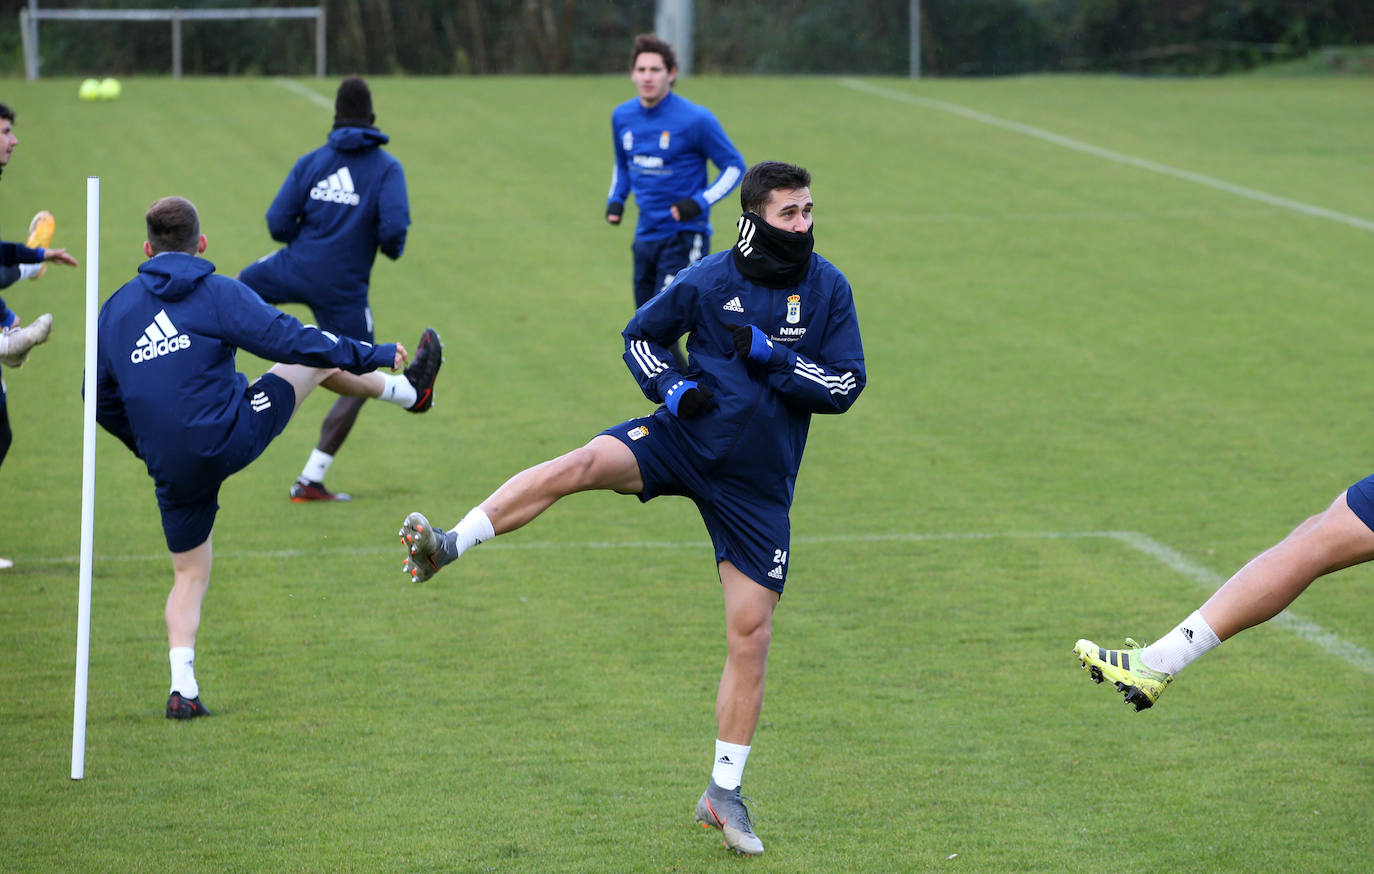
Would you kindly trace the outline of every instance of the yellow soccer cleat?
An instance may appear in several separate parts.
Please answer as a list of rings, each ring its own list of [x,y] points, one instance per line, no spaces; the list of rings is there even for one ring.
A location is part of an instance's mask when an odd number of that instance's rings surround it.
[[[1084,668],[1095,682],[1101,684],[1104,680],[1113,682],[1117,690],[1124,694],[1125,702],[1134,705],[1137,712],[1152,706],[1173,678],[1171,674],[1156,671],[1145,666],[1139,657],[1140,644],[1127,637],[1125,650],[1107,650],[1086,639],[1079,639],[1073,650]]]
[[[25,245],[29,248],[49,248],[55,235],[56,224],[54,216],[48,210],[40,210],[33,218],[29,227],[29,233]],[[38,279],[45,273],[47,265],[45,261],[30,279]]]

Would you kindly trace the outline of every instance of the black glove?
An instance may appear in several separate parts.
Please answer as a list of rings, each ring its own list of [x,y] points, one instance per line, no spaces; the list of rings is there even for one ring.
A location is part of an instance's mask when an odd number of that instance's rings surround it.
[[[735,353],[741,357],[747,358],[753,343],[753,328],[749,325],[740,325],[726,322],[725,327],[732,332],[732,337]]]
[[[680,380],[669,388],[665,400],[666,405],[671,413],[680,418],[691,418],[704,412],[710,407],[713,395],[709,389],[692,380]]]
[[[624,208],[623,202],[612,202],[607,205],[605,215],[608,221],[613,217],[618,220],[623,214]]]
[[[706,412],[712,405],[713,394],[708,388],[700,385],[684,392],[678,403],[678,416],[684,418],[691,418]]]
[[[678,221],[688,221],[696,217],[701,214],[702,209],[693,198],[688,197],[680,200],[672,205],[678,210]]]

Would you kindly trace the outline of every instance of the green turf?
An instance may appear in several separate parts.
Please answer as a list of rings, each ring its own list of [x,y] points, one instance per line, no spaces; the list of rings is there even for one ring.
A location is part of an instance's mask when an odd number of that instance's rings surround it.
[[[436,408],[422,419],[370,406],[328,478],[357,499],[347,506],[292,506],[285,492],[314,442],[327,396],[312,397],[288,432],[222,492],[213,582],[198,645],[198,675],[216,717],[187,725],[162,719],[168,674],[162,606],[171,579],[151,490],[142,466],[116,440],[100,437],[86,775],[69,780],[81,467],[84,177],[102,176],[101,295],[130,277],[141,257],[142,213],[155,196],[189,195],[202,209],[210,258],[230,275],[272,247],[261,215],[293,160],[327,129],[330,112],[276,81],[128,79],[118,103],[77,104],[75,80],[3,81],[22,142],[0,184],[0,226],[9,240],[45,206],[83,270],[60,269],[4,292],[24,320],[50,309],[57,329],[23,370],[5,372],[15,441],[1,474],[0,551],[18,566],[0,576],[0,868],[8,871],[1358,871],[1374,856],[1374,675],[1275,624],[1245,633],[1179,678],[1154,710],[1135,715],[1104,687],[1093,687],[1069,652],[1077,638],[1157,637],[1188,614],[1213,584],[1371,470],[1368,326],[1374,321],[1374,232],[1062,146],[835,78],[704,78],[680,90],[714,109],[750,163],[765,157],[809,165],[814,173],[818,246],[855,287],[872,385],[843,417],[817,417],[797,490],[789,591],[777,613],[767,698],[745,785],[767,854],[748,862],[731,857],[690,822],[709,768],[722,607],[700,521],[688,501],[569,498],[533,525],[478,549],[430,584],[413,586],[394,533],[411,509],[449,526],[509,475],[650,408],[619,359],[629,305],[630,232],[600,220],[610,165],[610,105],[630,95],[624,78],[373,79],[379,121],[405,165],[415,221],[404,258],[374,271],[373,304],[380,338],[412,343],[432,323],[448,344]],[[1368,79],[1138,80],[1041,77],[973,81],[870,80],[885,92],[908,93],[1369,223],[1374,139]],[[1338,639],[1374,650],[1369,568],[1318,582],[1294,609]],[[731,207],[715,212],[717,249],[734,242]],[[334,82],[298,81],[328,98]]]

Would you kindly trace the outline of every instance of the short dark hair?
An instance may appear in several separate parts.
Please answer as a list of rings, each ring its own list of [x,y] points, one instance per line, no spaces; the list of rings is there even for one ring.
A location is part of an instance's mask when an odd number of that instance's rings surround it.
[[[677,63],[674,51],[670,44],[651,33],[636,35],[631,57],[631,70],[634,67],[640,54],[645,53],[655,53],[660,54],[667,70],[671,71],[677,68]]]
[[[351,76],[342,81],[336,93],[335,112],[335,120],[363,121],[370,124],[375,120],[370,89],[365,80],[357,76]]]
[[[8,120],[12,123],[16,121],[14,111],[6,104],[0,101],[0,118]]]
[[[198,254],[201,233],[198,213],[193,203],[180,196],[167,196],[159,199],[152,204],[146,213],[147,239],[155,254],[166,252],[181,252],[193,255]]]
[[[811,183],[811,174],[804,167],[775,161],[764,161],[754,165],[747,170],[742,179],[740,189],[740,199],[742,210],[762,215],[771,198],[772,191],[780,189],[791,190],[809,187]]]

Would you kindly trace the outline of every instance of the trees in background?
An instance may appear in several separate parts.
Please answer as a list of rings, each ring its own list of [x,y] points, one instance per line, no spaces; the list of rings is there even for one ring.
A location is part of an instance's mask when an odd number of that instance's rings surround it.
[[[1366,0],[921,0],[923,71],[928,75],[998,75],[1045,71],[1111,71],[1178,74],[1219,73],[1300,55],[1320,46],[1374,44],[1374,4]],[[631,37],[653,28],[655,0],[323,0],[327,10],[328,64],[331,73],[491,74],[604,73],[626,71]],[[908,71],[909,0],[848,0],[844,4],[786,0],[695,0],[696,71],[720,73],[840,73],[905,75]],[[313,23],[298,21],[184,22],[184,67],[186,74],[302,74],[313,70]],[[160,73],[170,69],[170,30],[165,24],[44,22],[41,36],[44,75]],[[137,8],[172,5],[162,0],[47,0],[45,8]],[[0,27],[0,72],[22,73],[17,27]],[[182,9],[235,6],[304,5],[312,0],[175,0]],[[0,0],[0,16],[12,22],[24,0]]]

